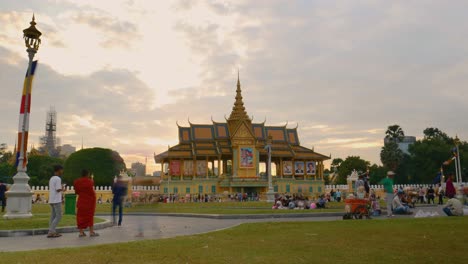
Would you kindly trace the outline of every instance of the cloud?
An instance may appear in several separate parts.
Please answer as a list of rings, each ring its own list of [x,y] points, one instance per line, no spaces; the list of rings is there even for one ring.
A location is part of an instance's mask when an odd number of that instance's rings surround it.
[[[105,48],[113,48],[117,47],[122,48],[127,48],[131,46],[133,41],[137,40],[141,37],[138,31],[138,26],[132,22],[126,21],[122,21],[115,17],[104,15],[103,13],[81,12],[73,17],[74,22],[86,25],[93,29],[98,30],[104,37],[104,41],[100,44]]]
[[[54,49],[41,48],[41,53],[54,68],[41,64],[34,85],[32,127],[36,134],[42,133],[44,118],[49,105],[55,105],[59,115],[59,135],[76,145],[80,144],[82,135],[86,146],[111,146],[130,158],[143,157],[149,153],[163,151],[177,142],[176,119],[182,125],[187,125],[187,117],[194,123],[210,123],[212,118],[222,122],[231,110],[235,94],[238,68],[247,112],[258,122],[267,119],[266,125],[289,123],[292,128],[299,122],[299,136],[302,144],[324,154],[343,158],[349,155],[358,155],[373,162],[379,162],[379,154],[386,127],[391,124],[400,124],[408,135],[421,136],[424,128],[431,126],[438,127],[449,134],[467,138],[468,124],[460,121],[468,112],[468,99],[464,94],[468,68],[468,35],[459,33],[468,31],[466,13],[468,2],[452,1],[450,5],[437,2],[364,1],[350,2],[324,1],[238,1],[181,1],[163,6],[135,1],[109,7],[109,1],[67,1],[71,6],[65,7],[62,1],[41,17],[50,28],[43,27],[52,34],[56,30],[58,40],[65,39],[65,46]],[[16,133],[18,100],[25,69],[14,40],[25,21],[21,14],[28,8],[25,4],[5,11],[15,11],[2,19],[9,26],[0,35],[0,73],[2,92],[0,108],[5,126],[0,129],[0,134],[6,138]],[[84,34],[90,43],[70,36],[77,31]],[[10,1],[8,6],[21,5]],[[159,100],[168,96],[172,100]]]

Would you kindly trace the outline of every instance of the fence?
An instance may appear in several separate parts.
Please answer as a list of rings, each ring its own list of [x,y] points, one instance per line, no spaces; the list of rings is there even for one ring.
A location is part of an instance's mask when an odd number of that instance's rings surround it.
[[[159,191],[159,186],[132,186],[132,191]],[[33,192],[38,191],[48,191],[50,187],[46,186],[32,186],[31,189]],[[94,187],[95,191],[112,191],[112,187],[110,186],[96,186]],[[72,186],[66,186],[66,192],[69,192],[74,191],[74,187]]]
[[[400,187],[404,189],[407,188],[411,188],[416,189],[421,187],[425,188],[429,188],[431,186],[435,187],[435,184],[397,184],[392,186],[395,189],[400,188]],[[325,189],[327,193],[328,192],[332,190],[336,190],[345,191],[349,190],[349,186],[347,185],[325,185]],[[382,190],[384,189],[383,185],[369,185],[370,189],[378,190]],[[461,183],[461,185],[466,186],[468,186],[468,183]],[[453,183],[457,186],[459,184],[455,183]],[[445,186],[445,183],[442,185]]]

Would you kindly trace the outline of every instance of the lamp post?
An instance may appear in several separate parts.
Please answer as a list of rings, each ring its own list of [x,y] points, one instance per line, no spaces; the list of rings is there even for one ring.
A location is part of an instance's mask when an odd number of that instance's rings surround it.
[[[33,67],[33,59],[39,48],[41,41],[40,37],[42,34],[36,27],[35,18],[33,14],[32,20],[28,28],[23,30],[24,35],[23,36],[27,50],[29,61],[27,73],[22,96],[22,100],[20,109],[19,130],[18,139],[20,142],[19,146],[20,148],[17,169],[17,174],[13,177],[14,183],[7,193],[8,199],[7,208],[7,212],[3,217],[7,219],[26,218],[32,217],[31,210],[31,206],[32,194],[30,186],[28,184],[29,177],[26,172],[27,170],[27,162],[26,151],[27,147],[29,124],[29,115],[31,100],[32,75],[34,72]]]
[[[272,182],[271,165],[271,148],[272,138],[270,135],[267,140],[267,144],[265,147],[266,151],[267,149],[268,157],[268,165],[267,163],[268,169],[268,185],[267,198],[267,202],[274,202],[275,200],[275,194]]]

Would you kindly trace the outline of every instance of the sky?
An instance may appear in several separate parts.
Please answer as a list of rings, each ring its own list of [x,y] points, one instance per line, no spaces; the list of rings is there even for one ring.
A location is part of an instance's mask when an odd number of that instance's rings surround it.
[[[35,58],[39,60],[33,87],[29,142],[37,146],[45,128],[46,113],[53,105],[58,115],[57,135],[63,144],[72,144],[80,149],[83,138],[84,147],[109,147],[119,152],[128,164],[148,158],[148,174],[157,169],[152,156],[178,143],[176,120],[181,125],[209,123],[213,120],[221,122],[229,115],[234,101],[238,69],[247,113],[257,122],[266,121],[267,125],[297,125],[301,144],[333,158],[357,155],[378,165],[386,127],[398,123],[407,134],[421,138],[426,127],[437,127],[451,136],[457,135],[465,141],[468,137],[468,88],[468,33],[467,1],[359,1],[241,0],[225,1],[49,0],[1,0],[0,8],[0,141],[13,149],[17,132],[20,97],[27,65],[27,55],[22,38],[22,30],[28,26],[34,12],[42,43]]]

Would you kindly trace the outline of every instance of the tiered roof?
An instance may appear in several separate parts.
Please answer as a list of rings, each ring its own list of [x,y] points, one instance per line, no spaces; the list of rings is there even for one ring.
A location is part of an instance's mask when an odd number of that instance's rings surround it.
[[[186,127],[178,126],[179,144],[170,148],[165,152],[155,156],[155,160],[159,162],[167,158],[188,159],[192,159],[196,157],[218,157],[232,155],[232,151],[230,129],[235,132],[235,127],[245,124],[251,128],[251,132],[255,138],[257,148],[262,156],[267,154],[264,148],[268,137],[271,136],[272,142],[272,156],[275,157],[302,159],[325,160],[330,158],[329,157],[315,152],[311,149],[306,148],[300,145],[297,128],[287,128],[287,125],[283,126],[265,126],[265,122],[261,123],[252,123],[246,111],[244,106],[240,82],[238,76],[235,102],[230,117],[224,122],[218,122],[212,121],[212,124],[193,124],[189,122],[190,126]]]

